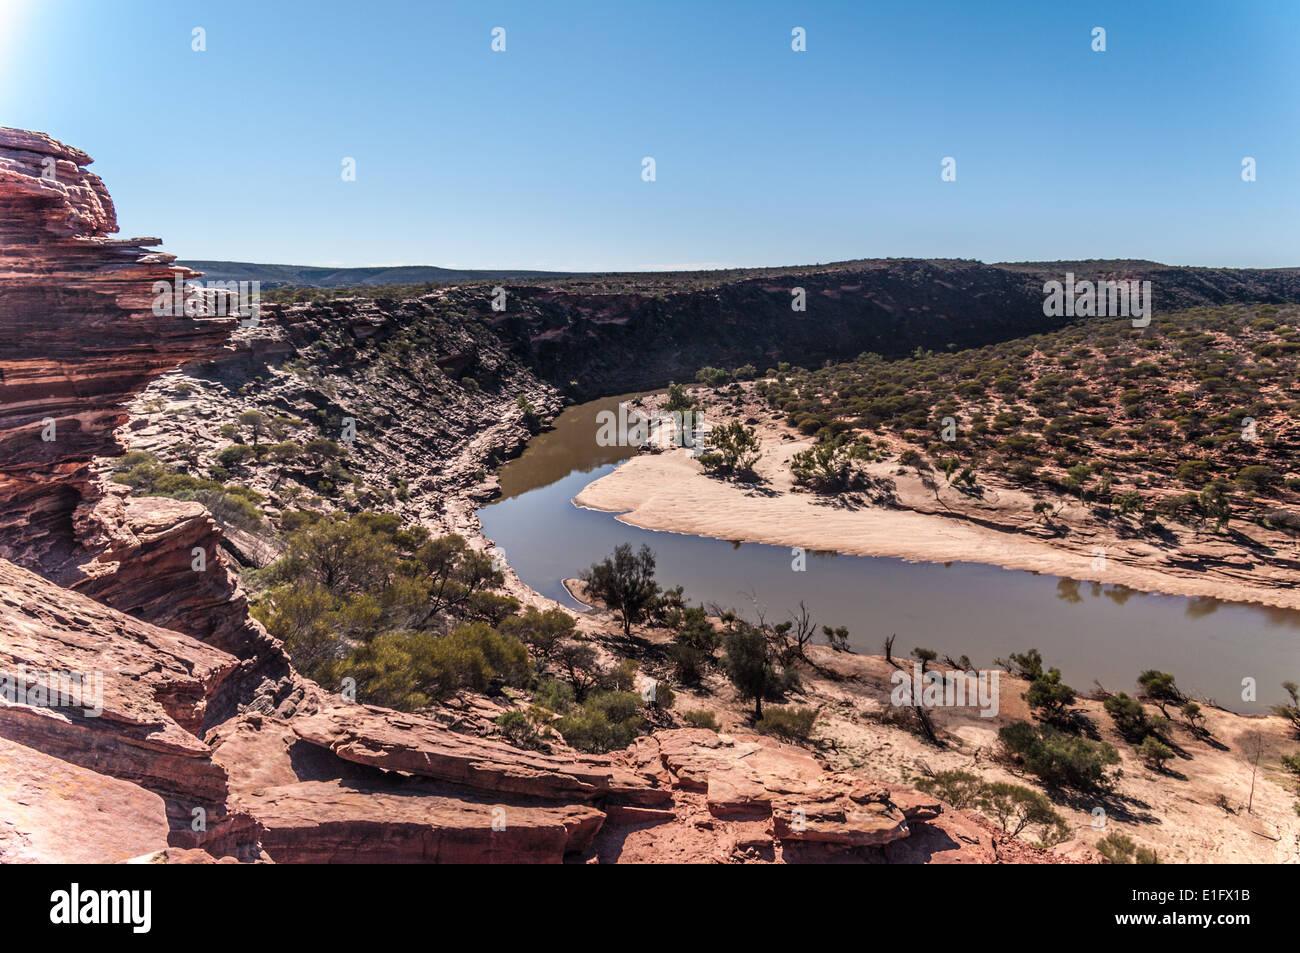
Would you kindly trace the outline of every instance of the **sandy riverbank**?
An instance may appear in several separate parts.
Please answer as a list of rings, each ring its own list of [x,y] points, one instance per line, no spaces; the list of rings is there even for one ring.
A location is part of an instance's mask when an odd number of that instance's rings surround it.
[[[1164,539],[1141,532],[1134,523],[1117,517],[1104,521],[1072,498],[1049,498],[1058,508],[1049,522],[1032,513],[1036,498],[1015,487],[986,485],[980,498],[956,491],[938,474],[939,489],[927,488],[912,469],[902,472],[895,461],[868,466],[871,475],[894,482],[897,505],[888,507],[821,496],[796,489],[789,465],[791,456],[813,443],[775,421],[754,402],[740,407],[742,419],[757,417],[764,453],[756,468],[760,481],[748,485],[708,477],[686,449],[642,453],[584,488],[573,500],[579,506],[618,513],[620,521],[643,528],[748,542],[931,562],[967,561],[1129,587],[1142,591],[1300,609],[1300,569],[1291,540],[1250,525],[1226,534],[1175,527]]]

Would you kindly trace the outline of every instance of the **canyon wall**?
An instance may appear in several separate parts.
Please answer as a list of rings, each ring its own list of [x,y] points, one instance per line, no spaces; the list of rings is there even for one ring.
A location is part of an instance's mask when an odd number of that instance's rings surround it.
[[[1076,319],[1043,315],[1044,282],[1064,280],[1067,272],[1094,280],[1150,281],[1154,314],[1235,302],[1300,302],[1300,270],[1177,268],[1149,262],[1069,262],[991,265],[971,261],[884,259],[709,279],[707,286],[690,291],[687,276],[613,276],[601,279],[572,278],[549,285],[512,284],[505,313],[492,312],[487,288],[457,290],[463,308],[492,325],[537,374],[579,400],[664,385],[668,380],[693,381],[695,372],[705,364],[730,369],[749,363],[761,371],[782,361],[804,366],[850,360],[867,351],[898,358],[921,348],[938,351],[963,349],[1052,330]],[[803,288],[806,311],[792,310],[792,290]]]

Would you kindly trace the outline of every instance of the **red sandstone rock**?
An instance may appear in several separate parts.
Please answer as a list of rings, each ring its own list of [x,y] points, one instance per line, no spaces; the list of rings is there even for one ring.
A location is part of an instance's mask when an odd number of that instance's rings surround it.
[[[144,250],[157,239],[114,240],[106,237],[117,230],[114,207],[100,178],[83,168],[92,161],[86,154],[40,134],[0,127],[0,388],[0,555],[29,566],[54,567],[76,548],[68,530],[74,508],[94,493],[89,475],[92,457],[120,453],[113,432],[127,420],[125,400],[167,369],[196,358],[216,355],[236,322],[233,318],[196,319],[183,316],[156,316],[151,309],[153,282],[174,279],[173,256]],[[42,440],[43,420],[53,419],[55,440]],[[195,275],[181,268],[182,280]]]
[[[167,847],[169,826],[163,798],[136,785],[92,771],[11,741],[0,740],[0,863],[114,863]]]
[[[417,714],[405,714],[371,706],[339,704],[322,695],[318,714],[297,716],[290,723],[297,736],[354,763],[462,784],[473,789],[584,801],[607,797],[621,803],[654,806],[670,801],[669,791],[609,758],[570,752],[560,756],[521,750],[499,740],[458,733]]]

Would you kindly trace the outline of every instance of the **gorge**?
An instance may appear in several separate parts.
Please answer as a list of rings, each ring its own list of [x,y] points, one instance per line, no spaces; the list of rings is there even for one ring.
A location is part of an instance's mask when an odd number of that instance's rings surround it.
[[[152,283],[171,280],[175,261],[151,239],[114,239],[116,212],[87,155],[38,133],[0,128],[0,670],[103,672],[103,713],[0,702],[0,861],[309,862],[812,861],[847,857],[866,862],[1097,862],[1101,856],[1076,829],[1053,846],[1034,846],[975,811],[960,809],[910,783],[916,759],[955,764],[989,744],[953,713],[948,750],[931,753],[874,702],[884,660],[816,648],[807,694],[843,733],[815,751],[755,732],[728,698],[714,692],[720,732],[671,713],[627,746],[591,754],[556,737],[543,749],[512,744],[500,719],[533,706],[527,693],[459,691],[415,711],[394,711],[310,680],[249,607],[293,539],[292,513],[381,513],[433,533],[460,533],[477,553],[502,540],[497,513],[528,529],[501,465],[521,452],[543,458],[566,404],[659,389],[706,366],[822,365],[874,351],[888,360],[921,351],[957,352],[1044,331],[1040,285],[1062,265],[891,260],[730,273],[509,279],[513,311],[493,312],[488,283],[448,284],[409,294],[265,300],[256,327],[223,318],[154,315]],[[1154,282],[1156,313],[1239,302],[1300,302],[1300,272],[1170,268],[1146,262],[1102,262],[1091,273]],[[518,567],[557,557],[556,538],[576,531],[567,523],[535,553],[523,541],[505,541],[504,592],[524,606],[549,607],[562,593]],[[1197,789],[1196,839],[1171,822],[1170,841],[1187,840],[1184,857],[1260,856],[1244,819],[1232,818],[1227,840],[1205,820],[1217,808]],[[588,456],[531,463],[541,492],[560,484],[571,498],[590,481],[583,468],[610,466],[632,454],[591,442]],[[654,647],[617,642],[600,612],[577,614],[578,634],[616,664],[622,650],[658,666]],[[1257,615],[1224,606],[1262,656],[1285,662]],[[818,613],[857,632],[873,631],[857,606],[827,597]],[[946,617],[907,615],[922,642],[968,621],[952,606]],[[274,425],[298,455],[277,466],[253,450]],[[567,577],[610,550],[611,534],[550,572]],[[166,473],[147,493],[133,493],[121,476],[143,465]],[[1273,778],[1259,802],[1279,819],[1290,806],[1284,786]],[[1235,740],[1247,720],[1213,709],[1213,730]],[[987,588],[994,569],[957,567],[968,593]],[[703,573],[667,558],[660,573],[669,587]],[[789,289],[797,283],[815,305],[792,321]],[[1260,718],[1276,751],[1286,750],[1282,720]],[[1007,717],[1025,714],[1016,681],[1008,676]],[[1219,777],[1240,769],[1224,754],[1203,754]],[[794,608],[771,575],[775,612]],[[151,490],[189,480],[186,499]],[[624,530],[605,514],[581,511],[580,517]],[[967,635],[941,651],[972,652]],[[729,545],[691,537],[697,551]]]

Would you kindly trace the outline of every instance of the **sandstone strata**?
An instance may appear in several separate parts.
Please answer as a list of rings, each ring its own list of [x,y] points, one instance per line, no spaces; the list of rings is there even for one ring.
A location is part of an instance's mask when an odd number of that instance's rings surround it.
[[[113,432],[127,421],[126,400],[163,371],[192,359],[218,353],[234,324],[234,319],[201,319],[152,313],[152,283],[192,277],[194,273],[169,267],[175,256],[147,251],[158,239],[110,239],[117,226],[113,204],[100,178],[85,169],[91,158],[42,134],[0,128],[0,554],[26,565],[52,568],[76,548],[70,525],[75,507],[96,494],[91,484],[91,459],[118,452]]]

